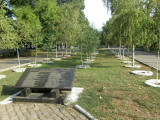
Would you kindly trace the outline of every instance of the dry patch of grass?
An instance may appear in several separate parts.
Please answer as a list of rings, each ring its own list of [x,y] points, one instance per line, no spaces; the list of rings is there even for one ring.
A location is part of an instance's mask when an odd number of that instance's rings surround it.
[[[123,63],[121,63],[121,61],[116,59],[109,51],[101,50],[99,55],[96,59],[95,63],[91,64],[91,68],[90,69],[82,70],[78,70],[76,74],[76,80],[74,83],[75,86],[80,86],[85,88],[85,90],[81,97],[79,102],[78,103],[93,115],[97,118],[101,120],[112,119],[128,119],[126,120],[133,119],[160,119],[160,109],[159,111],[160,103],[160,93],[159,95],[160,89],[156,88],[149,87],[144,84],[145,80],[153,78],[156,78],[156,71],[150,68],[143,65],[141,69],[146,70],[150,70],[154,72],[154,76],[150,77],[140,76],[130,74],[130,72],[136,69],[125,68]]]

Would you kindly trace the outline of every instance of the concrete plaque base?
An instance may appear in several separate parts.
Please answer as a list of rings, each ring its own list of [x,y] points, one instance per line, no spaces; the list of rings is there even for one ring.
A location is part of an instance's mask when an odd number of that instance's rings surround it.
[[[13,98],[13,102],[15,103],[16,102],[25,102],[40,103],[54,103],[63,104],[63,106],[66,102],[66,95],[67,97],[70,92],[70,91],[63,92],[62,94],[59,94],[59,91],[57,95],[57,91],[51,91],[53,92],[48,93],[50,92],[44,93],[46,92],[42,93],[32,93],[28,95],[25,97],[26,96],[21,96],[21,94],[20,94]]]
[[[17,96],[13,99],[15,103],[16,102],[27,102],[54,103],[54,102],[64,104],[66,97],[71,90],[72,88],[73,81],[75,70],[76,69],[68,68],[27,68],[26,70],[20,78],[18,82],[16,83],[15,88],[22,89],[21,94]]]

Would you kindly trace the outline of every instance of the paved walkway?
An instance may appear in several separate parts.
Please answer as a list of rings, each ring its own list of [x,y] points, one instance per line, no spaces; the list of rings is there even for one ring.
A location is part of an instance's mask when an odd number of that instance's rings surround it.
[[[42,104],[26,103],[22,104],[22,103],[13,103],[5,105],[0,105],[0,120],[88,120],[88,119],[78,112],[73,108],[71,107],[67,107],[62,105],[48,104]]]
[[[157,54],[146,52],[139,51],[135,51],[135,58],[136,60],[145,64],[153,68],[157,69],[157,61],[158,57],[157,59]],[[132,51],[130,50],[128,54],[128,56],[132,58]],[[159,70],[160,68],[160,58],[159,60]],[[125,52],[126,56],[127,54],[127,49]]]
[[[151,67],[157,69],[157,54],[146,52],[140,51],[136,51],[135,49],[135,59],[138,61]],[[129,53],[127,49],[125,49],[125,55],[126,55],[132,58],[132,50],[129,50]],[[116,48],[112,48],[110,49],[114,49],[118,51],[120,49]],[[160,58],[159,60],[159,70],[160,68]]]

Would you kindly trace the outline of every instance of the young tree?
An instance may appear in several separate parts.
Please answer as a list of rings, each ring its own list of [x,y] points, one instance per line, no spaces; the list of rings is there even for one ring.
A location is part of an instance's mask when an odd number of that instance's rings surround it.
[[[112,28],[116,28],[114,32],[113,30],[112,36],[119,36],[117,37],[119,40],[121,44],[122,39],[124,43],[129,46],[132,46],[132,66],[134,66],[134,50],[136,45],[142,44],[144,39],[140,39],[140,38],[142,31],[141,31],[145,16],[145,13],[142,11],[143,1],[133,0],[135,1],[125,0],[118,1],[112,0],[111,0],[106,3],[108,3],[107,5],[111,4],[110,5],[110,6],[112,9],[113,18],[112,18],[115,23],[113,25],[112,23]]]

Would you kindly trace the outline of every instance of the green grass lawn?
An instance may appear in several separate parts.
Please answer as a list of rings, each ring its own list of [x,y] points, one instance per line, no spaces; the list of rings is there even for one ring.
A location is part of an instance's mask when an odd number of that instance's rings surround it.
[[[152,79],[156,78],[156,71],[148,67],[143,66],[141,69],[146,70],[150,70],[154,72],[154,76],[151,77],[139,76],[131,74],[129,72],[136,69],[132,69],[123,67],[124,64],[119,60],[116,59],[109,51],[105,50],[98,50],[101,52],[97,56],[96,60],[92,65],[91,63],[91,68],[85,69],[76,69],[76,72],[73,86],[79,87],[83,87],[84,91],[79,100],[77,104],[78,104],[90,113],[95,117],[100,120],[117,119],[153,119],[157,120],[160,119],[160,88],[155,88],[149,87],[144,84],[145,80]],[[0,74],[6,74],[7,78],[0,80],[0,100],[2,100],[8,96],[16,92],[16,91],[13,87],[21,75],[21,73],[15,73],[8,71]],[[54,61],[53,64],[43,64],[42,68],[43,67],[66,68],[75,68],[76,65],[80,64],[80,56],[73,56],[73,57],[65,59],[61,61]]]

